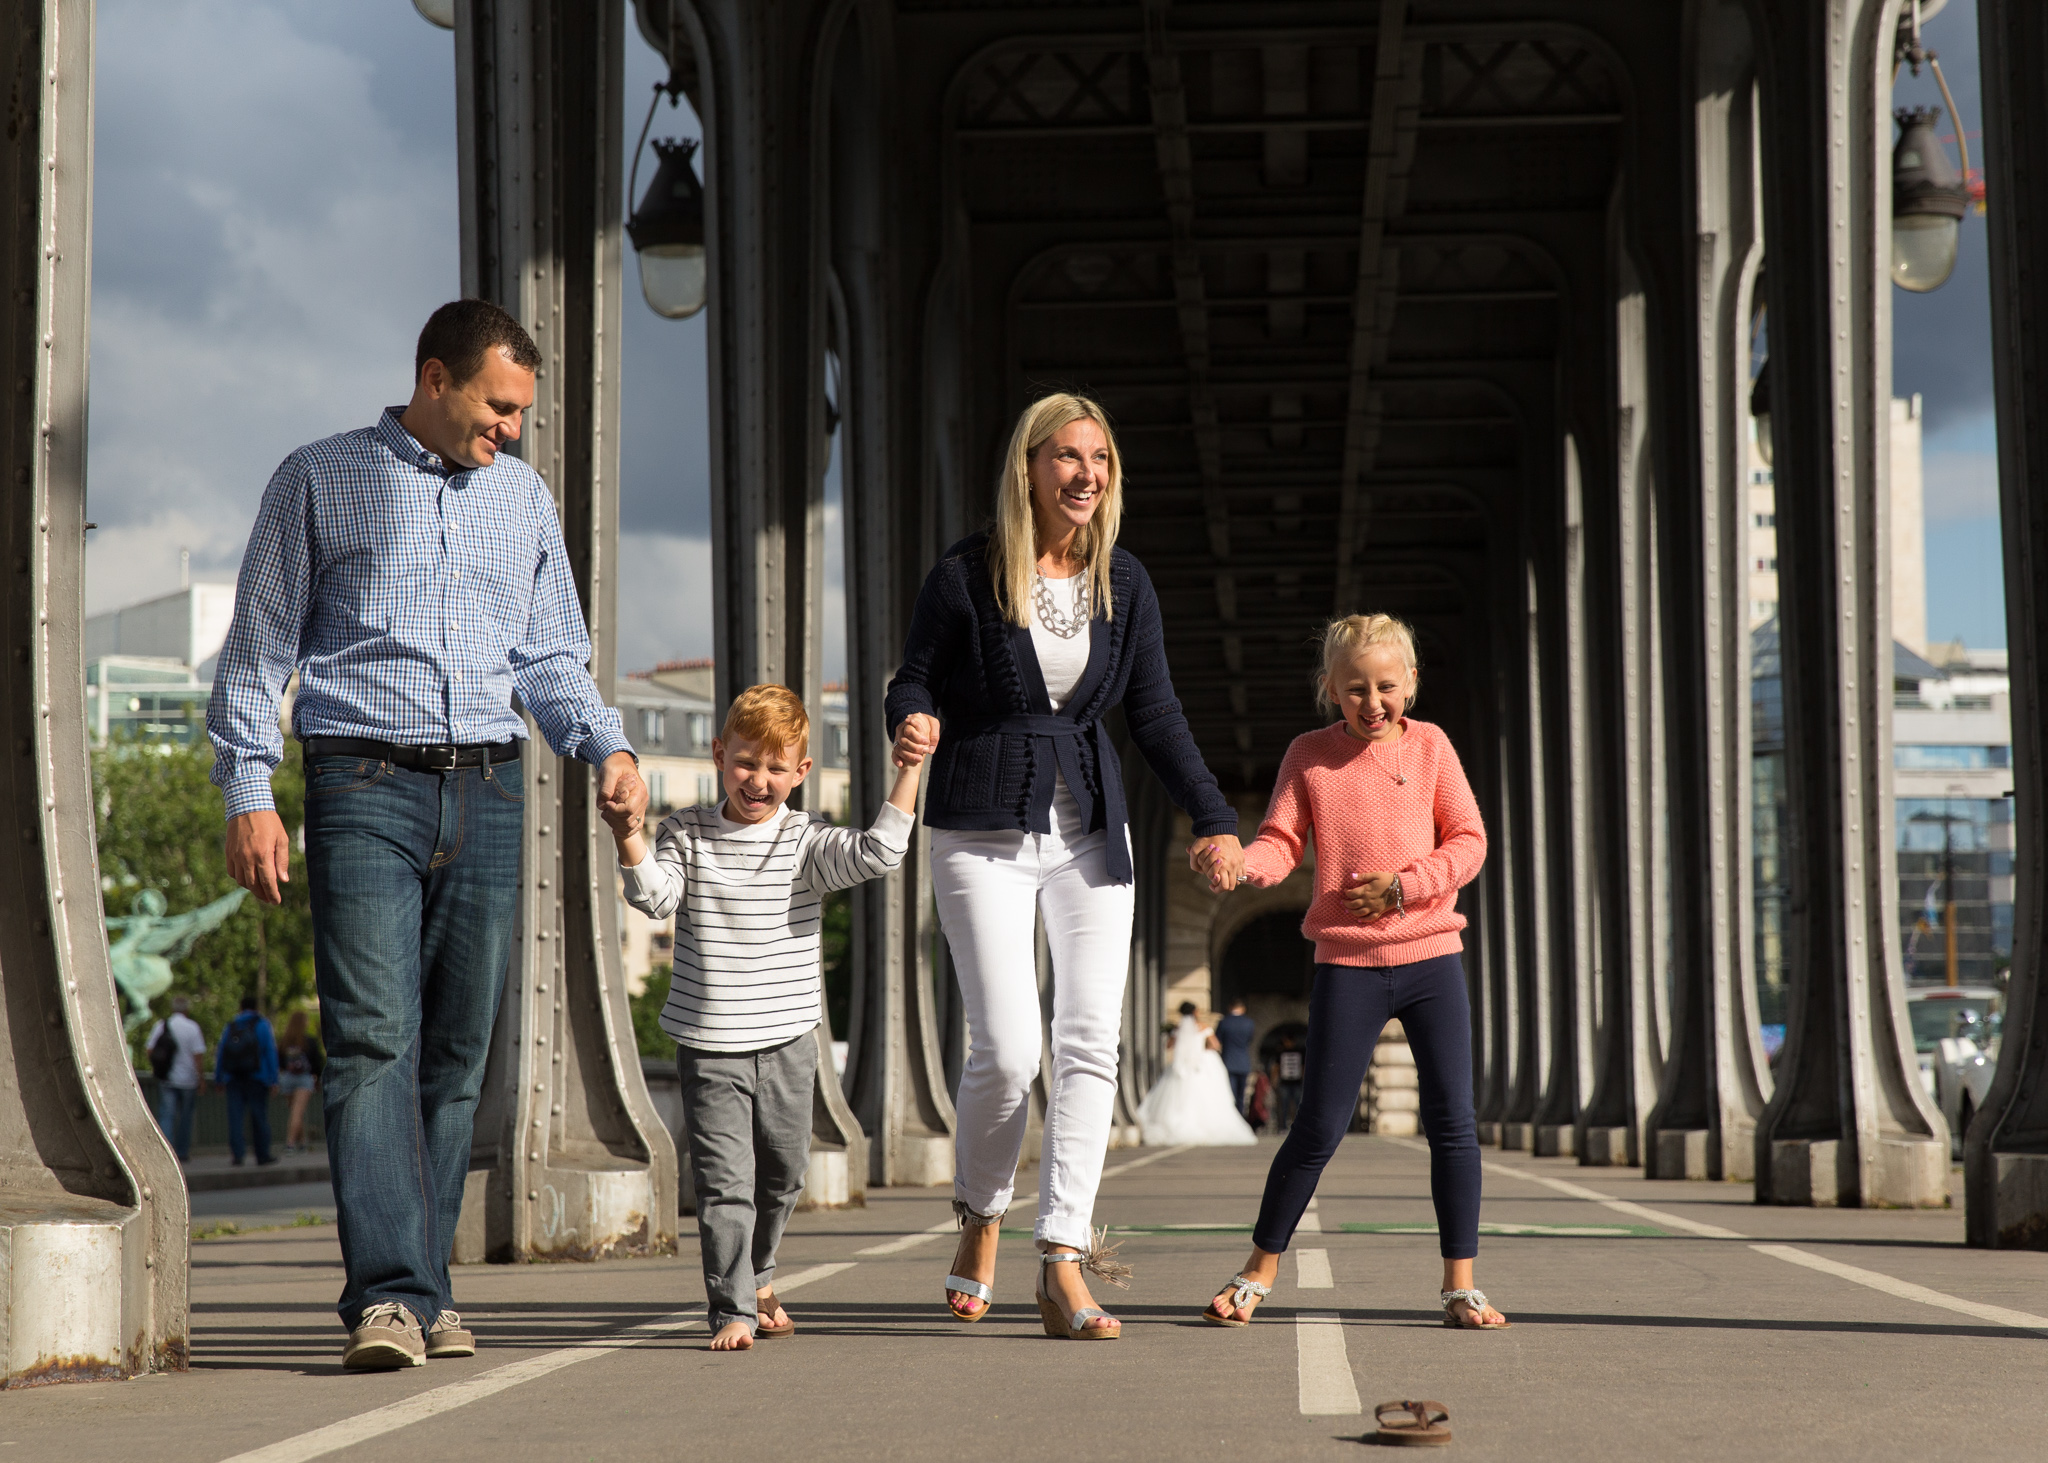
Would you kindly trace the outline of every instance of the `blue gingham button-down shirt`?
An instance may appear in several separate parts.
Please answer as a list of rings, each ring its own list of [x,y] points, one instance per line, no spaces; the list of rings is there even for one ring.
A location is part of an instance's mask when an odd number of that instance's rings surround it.
[[[514,691],[557,754],[597,764],[628,746],[618,712],[604,703],[588,671],[591,648],[553,499],[536,470],[506,452],[485,468],[452,470],[399,425],[402,408],[390,408],[375,426],[315,442],[288,456],[267,486],[240,570],[233,622],[218,660],[206,724],[217,753],[212,779],[224,791],[227,817],[274,806],[269,780],[283,753],[277,709],[293,669],[301,676],[292,716],[296,735],[369,738],[407,745],[498,742],[527,735],[513,704]]]

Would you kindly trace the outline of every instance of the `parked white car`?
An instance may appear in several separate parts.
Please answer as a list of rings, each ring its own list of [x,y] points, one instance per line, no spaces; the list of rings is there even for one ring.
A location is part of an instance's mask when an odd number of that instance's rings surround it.
[[[1942,986],[1907,990],[1908,1011],[1923,1085],[1941,1109],[1951,1130],[1953,1154],[1959,1158],[1969,1122],[1982,1104],[1994,1076],[2002,1017],[2002,992],[1990,986]]]

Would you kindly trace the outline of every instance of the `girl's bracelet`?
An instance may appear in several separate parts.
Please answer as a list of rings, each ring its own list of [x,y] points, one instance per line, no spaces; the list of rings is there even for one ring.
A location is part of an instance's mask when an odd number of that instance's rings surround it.
[[[1393,878],[1391,888],[1394,904],[1394,912],[1398,915],[1405,914],[1405,905],[1400,877],[1397,873]]]

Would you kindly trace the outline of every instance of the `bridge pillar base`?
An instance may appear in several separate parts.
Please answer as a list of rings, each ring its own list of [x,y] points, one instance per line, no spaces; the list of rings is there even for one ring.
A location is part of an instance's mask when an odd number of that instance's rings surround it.
[[[1865,1204],[1877,1207],[1944,1207],[1948,1204],[1946,1144],[1934,1139],[1879,1138],[1876,1164],[1867,1190],[1861,1190],[1854,1169],[1844,1173],[1844,1161],[1853,1161],[1839,1140],[1778,1140],[1773,1142],[1770,1203],[1814,1207]]]
[[[1567,1124],[1540,1124],[1534,1128],[1534,1156],[1545,1157],[1573,1157],[1576,1152],[1576,1128]]]
[[[5,1376],[0,1385],[10,1389],[57,1382],[116,1379],[149,1369],[145,1360],[131,1355],[124,1333],[124,1237],[138,1210],[77,1198],[60,1204],[29,1203],[0,1214],[0,1244],[6,1251],[6,1313],[0,1334],[4,1341]]]
[[[1995,1186],[1992,1210],[1992,1224],[1996,1247],[2048,1250],[2048,1154],[1996,1154],[1995,1159]]]
[[[1640,1164],[1635,1131],[1628,1127],[1590,1127],[1586,1128],[1584,1148],[1580,1155],[1582,1166],[1611,1167],[1634,1167]]]
[[[1656,1134],[1654,1169],[1646,1177],[1670,1180],[1706,1180],[1710,1178],[1708,1155],[1709,1132],[1704,1129],[1678,1130],[1665,1129]]]
[[[856,1147],[830,1148],[814,1144],[808,1163],[803,1191],[797,1206],[799,1211],[853,1207],[865,1207],[865,1183],[856,1181],[856,1176],[865,1176],[867,1159],[866,1146],[863,1141]]]
[[[1483,1121],[1476,1124],[1476,1132],[1477,1142],[1483,1147],[1493,1147],[1500,1146],[1501,1123],[1489,1121]]]
[[[1525,1122],[1504,1122],[1499,1125],[1499,1145],[1503,1151],[1530,1151],[1533,1147],[1533,1125]]]

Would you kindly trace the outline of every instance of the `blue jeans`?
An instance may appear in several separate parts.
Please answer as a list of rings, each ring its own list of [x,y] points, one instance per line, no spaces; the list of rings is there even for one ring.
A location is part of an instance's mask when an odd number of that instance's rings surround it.
[[[1474,1118],[1469,1002],[1460,956],[1453,954],[1402,965],[1375,968],[1316,964],[1311,1001],[1301,1112],[1273,1160],[1253,1238],[1259,1250],[1284,1253],[1325,1168],[1355,1116],[1361,1085],[1380,1032],[1390,1018],[1400,1020],[1416,1061],[1422,1118],[1431,1154],[1431,1193],[1438,1221],[1441,1255],[1448,1260],[1476,1257],[1482,1174]]]
[[[519,886],[524,787],[521,762],[447,772],[416,772],[371,760],[324,756],[307,760],[305,832],[322,1037],[329,1057],[322,1081],[326,1137],[346,1278],[337,1313],[353,1329],[368,1306],[401,1303],[426,1327],[452,1303],[449,1261],[470,1161],[474,1118],[507,967]]]
[[[190,1160],[197,1092],[196,1088],[179,1087],[164,1083],[160,1089],[158,1121],[180,1161]]]
[[[1245,1092],[1250,1076],[1250,1071],[1229,1071],[1228,1076],[1235,1108],[1242,1115],[1245,1110]]]
[[[245,1155],[245,1113],[253,1132],[255,1156],[260,1165],[272,1162],[268,1087],[260,1081],[247,1078],[230,1078],[224,1083],[230,1152],[236,1164],[241,1164]]]

